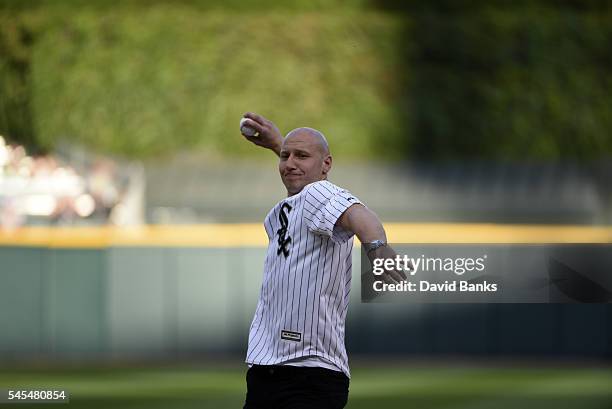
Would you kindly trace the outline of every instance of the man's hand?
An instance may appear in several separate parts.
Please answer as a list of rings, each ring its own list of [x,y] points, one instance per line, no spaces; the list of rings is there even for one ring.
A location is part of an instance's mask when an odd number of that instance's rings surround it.
[[[273,151],[279,156],[283,138],[279,130],[275,124],[262,116],[251,112],[247,112],[242,116],[248,120],[243,124],[255,129],[260,135],[256,137],[243,135],[244,138],[253,143]]]
[[[382,275],[378,276],[378,279],[386,283],[391,284],[396,284],[402,281],[407,280],[407,276],[405,272],[401,270],[396,270],[395,268],[388,270],[386,268]],[[389,245],[385,245],[368,253],[367,255],[371,263],[373,264],[375,259],[391,259],[395,260],[397,254]],[[409,268],[411,269],[414,267],[410,264]]]
[[[382,294],[382,293],[373,290],[373,286],[376,281],[381,281],[387,284],[397,284],[408,279],[405,271],[394,269],[384,269],[384,272],[380,275],[376,275],[373,273],[373,269],[368,269],[363,272],[361,277],[362,281],[362,299],[365,301],[370,301]],[[367,255],[372,267],[374,264],[374,259],[395,259],[397,254],[392,248],[386,245],[370,251]],[[412,264],[408,266],[409,270],[414,268]]]
[[[386,233],[381,223],[376,214],[362,204],[357,203],[352,205],[341,215],[336,224],[346,230],[354,233],[362,243],[371,243],[376,240],[380,240],[386,242]],[[362,297],[367,294],[369,299],[376,296],[380,293],[373,293],[369,290],[364,292],[364,287],[370,289],[375,281],[381,281],[388,284],[396,284],[401,282],[407,280],[406,272],[390,269],[377,276],[370,271],[362,273]],[[371,263],[376,259],[395,259],[397,254],[390,246],[384,245],[368,253],[367,255]],[[413,265],[408,267],[412,269]]]

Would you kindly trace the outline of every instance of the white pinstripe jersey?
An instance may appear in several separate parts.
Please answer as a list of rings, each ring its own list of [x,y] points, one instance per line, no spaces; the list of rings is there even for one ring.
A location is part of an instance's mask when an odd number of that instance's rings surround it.
[[[350,377],[347,355],[344,342],[345,321],[349,298],[351,279],[353,234],[335,225],[337,220],[348,207],[360,201],[347,191],[327,181],[318,181],[305,186],[302,191],[279,202],[268,214],[264,223],[269,241],[260,296],[250,330],[246,362],[250,364],[268,365],[279,364],[302,357],[321,357],[332,363]]]

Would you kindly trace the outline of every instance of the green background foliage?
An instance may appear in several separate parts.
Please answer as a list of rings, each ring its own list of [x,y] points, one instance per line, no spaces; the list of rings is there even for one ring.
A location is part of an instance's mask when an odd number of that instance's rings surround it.
[[[587,159],[603,152],[609,152],[612,145],[611,97],[612,93],[612,58],[608,51],[612,45],[612,28],[610,15],[583,14],[570,11],[533,8],[517,14],[496,10],[482,10],[454,19],[436,15],[420,16],[415,32],[421,33],[414,61],[418,71],[418,80],[412,94],[415,100],[415,133],[422,136],[415,141],[414,152],[420,155],[434,157],[459,155],[463,156],[573,158]]]
[[[22,2],[4,0],[0,14],[0,133],[37,150],[52,150],[58,141],[69,140],[104,152],[139,158],[160,156],[178,150],[198,150],[226,155],[268,155],[243,142],[237,131],[238,120],[245,111],[256,111],[274,120],[284,132],[301,125],[319,128],[328,136],[335,154],[355,158],[445,158],[462,157],[588,159],[612,153],[610,98],[612,94],[612,12],[600,2],[558,4],[547,1],[492,7],[486,2],[466,2],[464,8],[451,3],[410,2],[400,10],[390,2],[297,2],[289,6],[274,2],[230,3],[213,1],[147,2],[132,0],[113,7],[103,0],[86,3],[72,0],[60,3],[42,0]]]

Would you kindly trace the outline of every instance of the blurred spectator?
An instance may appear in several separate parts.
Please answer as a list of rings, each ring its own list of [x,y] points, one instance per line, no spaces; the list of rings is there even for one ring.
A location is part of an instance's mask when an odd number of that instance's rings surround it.
[[[119,195],[118,187],[116,186],[115,181],[117,178],[117,170],[115,165],[111,160],[100,159],[94,162],[93,166],[88,178],[88,184],[89,190],[96,204],[96,212],[100,212],[104,218],[108,219],[114,206],[118,203]]]
[[[98,159],[91,165],[79,172],[69,165],[50,155],[29,157],[24,147],[9,145],[0,135],[0,226],[4,229],[13,229],[24,224],[48,223],[52,224],[71,225],[83,222],[101,224],[111,222],[110,216],[114,208],[120,204],[120,192],[117,166],[113,161],[106,159]]]

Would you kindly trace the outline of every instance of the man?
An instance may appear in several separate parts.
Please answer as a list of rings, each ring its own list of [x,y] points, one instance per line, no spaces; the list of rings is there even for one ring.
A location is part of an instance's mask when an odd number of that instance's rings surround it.
[[[327,140],[319,131],[309,128],[298,128],[290,132],[283,139],[278,129],[271,121],[254,113],[246,113],[244,125],[257,130],[258,136],[242,136],[255,144],[274,151],[279,157],[279,171],[288,196],[277,204],[268,214],[264,223],[269,241],[260,296],[250,331],[246,361],[250,367],[247,373],[246,409],[301,408],[343,408],[347,402],[350,372],[344,342],[345,320],[349,298],[351,278],[353,234],[363,243],[370,258],[392,257],[396,254],[387,246],[385,231],[377,216],[349,192],[326,180],[333,164]],[[403,272],[389,271],[380,278],[390,283],[407,279]]]

